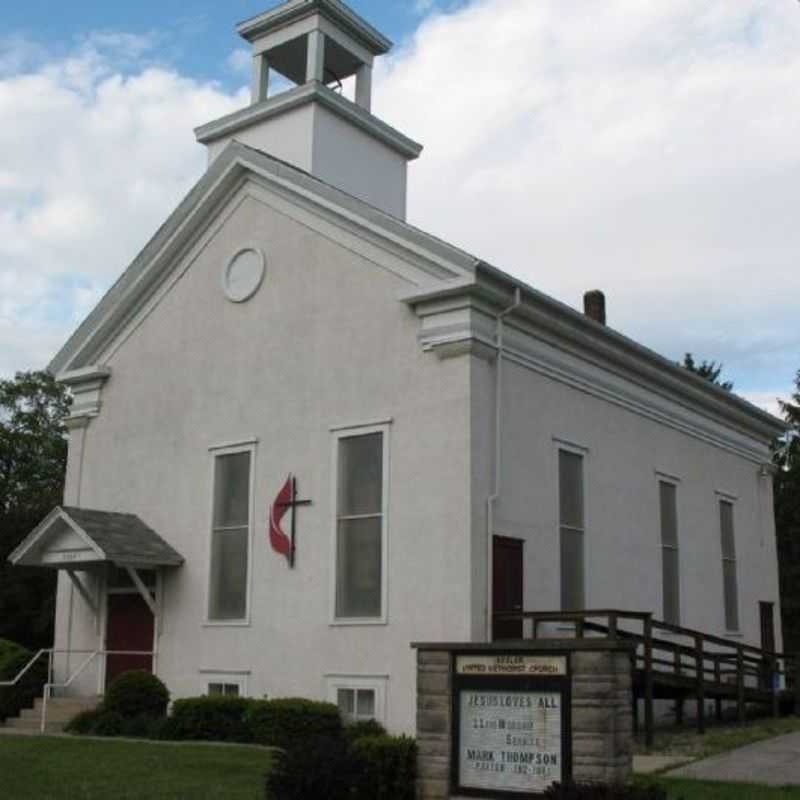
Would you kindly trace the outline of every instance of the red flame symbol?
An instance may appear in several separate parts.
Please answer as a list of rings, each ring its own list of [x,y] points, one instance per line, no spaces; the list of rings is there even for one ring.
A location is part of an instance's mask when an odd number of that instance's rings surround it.
[[[270,512],[270,525],[269,535],[271,546],[275,551],[288,557],[290,556],[292,548],[291,540],[283,531],[280,524],[292,503],[294,494],[294,478],[290,475],[276,497]]]

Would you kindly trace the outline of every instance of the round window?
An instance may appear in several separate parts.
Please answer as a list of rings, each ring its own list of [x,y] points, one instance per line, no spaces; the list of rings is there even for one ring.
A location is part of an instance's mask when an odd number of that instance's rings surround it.
[[[241,250],[234,255],[225,268],[223,274],[223,287],[226,297],[233,302],[244,302],[253,296],[259,288],[263,280],[265,272],[265,260],[263,254],[255,248],[249,247]]]

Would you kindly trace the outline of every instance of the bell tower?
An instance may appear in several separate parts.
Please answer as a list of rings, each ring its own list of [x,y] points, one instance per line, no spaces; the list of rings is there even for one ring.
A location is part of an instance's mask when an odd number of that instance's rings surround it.
[[[372,71],[375,58],[388,53],[393,43],[339,0],[288,0],[275,8],[239,24],[237,31],[252,46],[253,66],[251,101],[248,107],[196,129],[197,140],[208,147],[210,164],[233,138],[291,164],[401,219],[406,219],[407,163],[420,155],[422,147],[372,114]],[[297,85],[287,91],[271,94],[270,84],[275,73]],[[355,101],[342,96],[342,80],[355,76]]]

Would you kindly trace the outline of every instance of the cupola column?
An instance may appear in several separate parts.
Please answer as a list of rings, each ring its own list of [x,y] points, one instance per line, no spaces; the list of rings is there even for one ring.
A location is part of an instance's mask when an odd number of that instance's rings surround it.
[[[315,80],[321,83],[325,83],[325,77],[324,73],[325,65],[325,36],[320,29],[314,29],[308,35],[307,60],[306,81],[307,83]]]
[[[371,111],[372,83],[372,65],[364,63],[359,68],[356,74],[356,84],[355,101],[357,105],[363,108],[367,111]]]
[[[265,53],[260,53],[254,56],[253,63],[253,78],[251,94],[252,103],[258,103],[268,98],[270,69],[268,60]]]

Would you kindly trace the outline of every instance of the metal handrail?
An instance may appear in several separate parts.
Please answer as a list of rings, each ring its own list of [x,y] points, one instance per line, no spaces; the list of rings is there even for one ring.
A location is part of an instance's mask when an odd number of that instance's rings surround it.
[[[8,687],[16,685],[32,667],[37,660],[45,653],[49,653],[51,651],[47,649],[40,649],[27,663],[20,671],[13,680],[8,680],[0,681],[0,687]],[[48,678],[50,677],[50,673],[48,671]]]
[[[50,666],[52,670],[52,659],[54,654],[80,654],[89,653],[89,655],[73,673],[62,683],[49,682],[44,685],[43,690],[41,725],[41,732],[46,733],[46,716],[48,699],[52,699],[52,689],[57,688],[64,689],[69,687],[98,656],[155,656],[154,651],[120,651],[98,650],[93,651],[79,650],[50,650]],[[52,673],[50,672],[47,677],[50,678]]]

